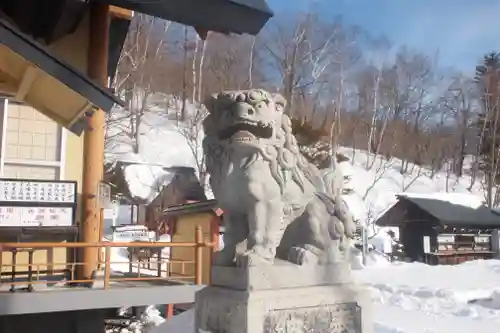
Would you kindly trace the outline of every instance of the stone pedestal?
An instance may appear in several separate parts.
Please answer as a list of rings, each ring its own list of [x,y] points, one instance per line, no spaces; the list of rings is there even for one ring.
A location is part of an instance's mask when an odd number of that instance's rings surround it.
[[[337,265],[302,267],[286,263],[280,263],[267,267],[253,267],[246,269],[227,267],[212,267],[212,285],[196,293],[196,328],[216,333],[373,333],[373,327],[370,295],[368,291],[352,282],[349,271],[346,267]]]

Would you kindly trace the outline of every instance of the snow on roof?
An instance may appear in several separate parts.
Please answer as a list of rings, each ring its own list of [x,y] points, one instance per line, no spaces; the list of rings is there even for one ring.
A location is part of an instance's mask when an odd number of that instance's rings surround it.
[[[173,178],[173,173],[169,172],[158,166],[138,165],[129,165],[124,167],[124,176],[130,192],[133,197],[139,198],[150,201],[156,197],[159,192],[160,186],[165,185]]]
[[[139,154],[133,153],[133,145],[130,138],[124,133],[119,132],[124,130],[120,127],[110,129],[110,139],[108,139],[106,155],[107,160],[124,161],[124,175],[132,196],[149,201],[157,195],[158,187],[169,182],[174,176],[169,168],[189,167],[198,170],[195,155],[202,157],[201,144],[203,133],[198,134],[197,140],[188,140],[181,132],[175,121],[170,118],[172,110],[163,110],[163,112],[147,112],[141,120]],[[190,112],[194,112],[192,106],[188,104]],[[206,196],[213,197],[210,191]],[[122,127],[127,127],[126,120]]]
[[[442,201],[457,205],[463,206],[471,208],[476,209],[480,207],[485,206],[485,201],[476,195],[471,194],[467,193],[453,193],[445,192],[423,193],[410,193],[406,192],[395,195],[398,197],[400,196],[403,197],[421,199],[430,199]]]
[[[484,205],[474,205],[474,203],[467,205],[462,201],[458,200],[454,203],[447,200],[441,200],[425,197],[403,197],[405,201],[410,201],[421,209],[433,216],[443,225],[462,226],[471,226],[473,225],[482,228],[498,228],[500,225],[500,216]],[[391,218],[387,219],[383,217],[376,222],[380,225],[390,225],[396,221],[390,222]],[[399,220],[397,222],[401,223],[403,221]]]

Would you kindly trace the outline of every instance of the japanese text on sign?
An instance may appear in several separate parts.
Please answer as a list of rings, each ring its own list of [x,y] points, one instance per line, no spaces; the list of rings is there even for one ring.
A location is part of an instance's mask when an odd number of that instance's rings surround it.
[[[75,183],[69,183],[43,182],[19,180],[0,180],[0,201],[9,202],[35,202],[58,203],[75,203]]]
[[[21,207],[5,206],[0,208],[0,227],[13,226],[68,226],[72,225],[73,216],[72,213],[72,209],[68,207]]]

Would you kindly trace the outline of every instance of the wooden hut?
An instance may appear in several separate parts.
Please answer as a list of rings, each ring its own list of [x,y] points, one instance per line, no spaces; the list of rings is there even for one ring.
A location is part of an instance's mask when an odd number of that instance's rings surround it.
[[[203,239],[210,241],[217,245],[213,249],[207,248],[203,248],[202,280],[203,284],[210,285],[210,270],[214,251],[218,251],[221,218],[222,212],[217,207],[215,200],[207,200],[202,202],[188,203],[167,208],[163,213],[164,218],[168,221],[168,230],[173,242],[195,242],[195,228],[199,226],[202,230]],[[170,250],[171,269],[170,273],[173,278],[181,278],[187,276],[194,276],[194,270],[195,250],[192,248],[187,248],[175,247]]]
[[[174,175],[167,184],[163,186],[160,192],[148,205],[146,209],[146,219],[145,223],[148,228],[157,232],[159,236],[168,232],[167,225],[167,221],[163,216],[163,211],[169,207],[173,206],[177,206],[188,203],[203,201],[207,200],[202,186],[201,186],[194,169],[190,167],[172,167],[163,169]]]
[[[155,199],[147,206],[145,223],[149,230],[154,230],[159,238],[164,239],[163,235],[169,235],[172,242],[195,242],[195,229],[198,225],[202,230],[203,238],[219,244],[219,228],[221,221],[221,213],[217,208],[215,200],[208,200],[193,168],[187,167],[172,167],[167,170],[173,174],[172,179],[162,189]],[[170,252],[171,266],[172,277],[181,278],[194,275],[194,248],[172,248]],[[210,270],[213,250],[203,249],[203,283],[208,284],[210,280]]]
[[[473,207],[444,200],[408,195],[397,195],[398,202],[377,219],[376,224],[382,227],[398,227],[400,240],[403,246],[407,258],[412,261],[425,262],[429,264],[454,264],[469,260],[493,258],[495,253],[492,244],[491,235],[493,230],[500,228],[500,215],[483,205]]]

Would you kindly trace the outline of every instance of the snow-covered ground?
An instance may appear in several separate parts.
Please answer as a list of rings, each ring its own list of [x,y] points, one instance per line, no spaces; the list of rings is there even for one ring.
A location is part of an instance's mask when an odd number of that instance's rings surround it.
[[[371,286],[373,299],[375,304],[376,332],[381,333],[397,332],[406,333],[415,333],[432,332],[436,333],[497,332],[500,324],[500,306],[496,290],[500,290],[500,262],[492,260],[470,262],[455,266],[429,266],[414,263],[410,264],[404,263],[393,264],[389,267],[369,267],[356,272],[360,280],[366,282]]]
[[[496,260],[467,262],[456,266],[431,266],[415,263],[389,263],[379,259],[372,259],[376,264],[354,271],[355,279],[369,286],[374,304],[375,333],[469,333],[473,332],[490,333],[498,333],[500,325],[500,261]],[[194,312],[191,310],[172,318],[147,331],[149,333],[175,333],[194,332]]]
[[[429,266],[413,263],[390,263],[373,253],[368,257],[368,266],[363,268],[359,260],[354,266],[356,279],[371,286],[374,303],[376,333],[497,333],[500,329],[500,261],[495,260],[470,262],[455,266]],[[395,159],[381,163],[379,157],[370,156],[364,151],[354,151],[350,148],[341,148],[340,152],[352,159],[341,164],[344,174],[348,175],[347,187],[353,190],[346,196],[347,203],[360,223],[369,224],[397,201],[395,194],[407,193],[413,195],[427,196],[460,204],[479,205],[484,199],[479,180],[468,192],[470,178],[466,176],[457,178],[438,171],[433,177],[428,169],[409,166],[407,173],[400,174],[401,160]],[[146,116],[141,131],[140,155],[133,154],[130,145],[123,141],[116,141],[109,149],[106,157],[152,164],[155,166],[137,165],[126,171],[127,179],[135,195],[150,199],[154,187],[162,180],[169,179],[162,167],[187,166],[196,167],[196,161],[188,142],[173,122],[158,114]],[[144,324],[143,333],[180,333],[193,331],[193,313],[189,311],[162,323]],[[365,168],[367,158],[377,160],[371,169]],[[372,239],[383,242],[383,234]]]

